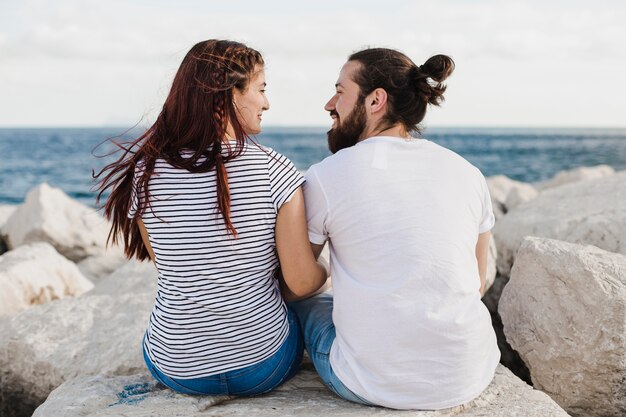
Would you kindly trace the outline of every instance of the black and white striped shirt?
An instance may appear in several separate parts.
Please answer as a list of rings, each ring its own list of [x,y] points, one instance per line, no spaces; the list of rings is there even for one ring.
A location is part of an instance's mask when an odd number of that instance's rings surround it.
[[[216,178],[215,170],[205,173],[194,173],[173,167],[162,159],[157,160],[149,185],[151,208],[147,207],[142,216],[154,252],[158,275],[158,289],[145,340],[145,346],[151,360],[165,375],[180,379],[204,377],[237,369],[260,362],[275,353],[289,333],[286,310],[274,275],[278,262],[275,246],[275,223],[278,210],[305,180],[288,159],[272,150],[248,144],[240,156],[226,163],[231,200],[231,220],[238,233],[237,239],[227,233],[223,218],[217,209]],[[143,193],[137,193],[135,184],[129,218],[136,214],[138,194],[143,207],[145,203]],[[135,175],[135,182],[143,170],[139,165]]]

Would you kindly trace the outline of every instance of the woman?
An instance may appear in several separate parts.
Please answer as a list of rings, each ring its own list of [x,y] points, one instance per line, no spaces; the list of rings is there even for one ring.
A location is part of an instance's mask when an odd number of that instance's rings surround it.
[[[293,376],[298,369],[303,349],[300,330],[294,315],[284,304],[277,284],[276,271],[280,260],[285,283],[297,294],[308,294],[327,279],[326,268],[315,261],[308,241],[301,184],[305,181],[289,160],[272,150],[256,144],[249,136],[259,134],[262,113],[270,108],[265,93],[264,63],[260,53],[240,43],[222,40],[208,40],[195,45],[184,58],[162,110],[155,123],[125,151],[120,159],[104,168],[99,186],[100,193],[110,189],[111,193],[104,207],[112,226],[109,238],[115,243],[121,234],[126,255],[142,260],[151,257],[158,269],[158,290],[143,345],[145,361],[153,376],[166,386],[186,394],[223,394],[249,396],[267,392]]]

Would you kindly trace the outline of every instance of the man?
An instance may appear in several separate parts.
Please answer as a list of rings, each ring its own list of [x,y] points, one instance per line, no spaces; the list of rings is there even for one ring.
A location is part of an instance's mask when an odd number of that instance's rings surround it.
[[[387,49],[367,49],[351,55],[339,74],[335,94],[325,106],[333,119],[332,129],[328,133],[329,147],[334,154],[309,169],[304,190],[310,242],[317,257],[326,241],[330,243],[330,271],[333,278],[333,296],[327,293],[292,303],[303,328],[306,347],[321,378],[332,391],[349,401],[400,409],[441,409],[462,404],[478,396],[492,380],[500,355],[488,312],[480,300],[484,287],[490,230],[494,222],[487,185],[480,171],[458,155],[429,141],[411,137],[424,117],[428,104],[440,105],[446,87],[441,84],[455,67],[450,57],[438,54],[419,67],[401,52]]]

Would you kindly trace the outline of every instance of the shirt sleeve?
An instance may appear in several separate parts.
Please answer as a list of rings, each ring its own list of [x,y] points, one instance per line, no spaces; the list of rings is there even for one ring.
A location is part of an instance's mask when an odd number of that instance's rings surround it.
[[[328,216],[328,206],[327,199],[314,166],[306,172],[306,182],[303,188],[304,193],[306,213],[308,226],[309,241],[314,244],[321,245],[325,243],[328,238],[328,234],[326,225]]]
[[[479,234],[485,233],[490,230],[494,226],[495,222],[495,217],[493,211],[491,199],[488,187],[486,181],[484,177],[480,171],[478,171],[479,175],[481,191],[482,209],[482,214],[479,226]]]
[[[130,206],[127,215],[128,218],[134,218],[137,212],[139,205],[139,201],[141,193],[138,192],[138,182],[144,171],[144,166],[139,162],[135,167],[133,178],[131,185],[131,197]]]
[[[271,190],[271,198],[276,211],[277,212],[283,204],[289,201],[297,189],[305,182],[304,178],[289,159],[282,155],[274,151],[269,151],[269,174]]]

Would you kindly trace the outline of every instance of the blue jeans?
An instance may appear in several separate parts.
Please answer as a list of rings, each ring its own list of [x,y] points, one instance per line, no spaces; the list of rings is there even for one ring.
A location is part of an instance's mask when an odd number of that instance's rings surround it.
[[[326,386],[338,396],[349,401],[370,406],[374,405],[351,391],[341,382],[332,369],[329,358],[331,347],[336,336],[335,327],[332,320],[333,298],[331,294],[323,293],[316,296],[303,300],[288,303],[289,308],[293,309],[298,317],[303,332],[305,347],[319,375]]]
[[[299,369],[303,353],[303,346],[301,330],[294,312],[288,309],[289,334],[277,352],[268,358],[258,363],[242,368],[206,377],[190,379],[181,379],[168,377],[155,367],[150,360],[144,347],[144,359],[148,368],[155,379],[171,389],[184,394],[197,395],[221,395],[254,396],[269,392],[294,376]]]

